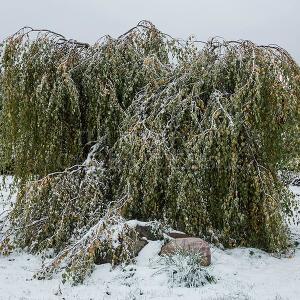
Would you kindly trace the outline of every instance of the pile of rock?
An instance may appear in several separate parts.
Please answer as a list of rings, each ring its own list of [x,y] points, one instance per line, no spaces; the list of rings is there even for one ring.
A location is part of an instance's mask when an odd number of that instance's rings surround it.
[[[153,233],[153,225],[149,223],[139,222],[135,226],[136,232],[138,232],[142,242],[138,245],[140,246],[138,250],[139,251],[147,244],[147,240],[156,240],[165,238],[166,242],[161,248],[160,255],[171,255],[175,254],[177,250],[184,251],[195,253],[200,253],[203,258],[201,264],[203,266],[209,266],[211,263],[211,250],[209,244],[201,238],[192,237],[182,232],[178,231],[172,231],[165,233],[163,232],[162,228]]]

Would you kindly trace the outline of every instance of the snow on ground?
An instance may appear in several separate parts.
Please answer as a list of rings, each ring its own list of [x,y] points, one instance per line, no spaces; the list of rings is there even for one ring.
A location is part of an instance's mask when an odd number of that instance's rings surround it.
[[[45,280],[39,281],[31,277],[38,270],[42,262],[41,258],[24,253],[15,253],[7,257],[0,256],[0,299],[46,300],[55,299],[93,299],[118,300],[161,299],[166,300],[177,299],[188,300],[197,299],[212,300],[239,299],[280,300],[289,299],[293,300],[300,299],[300,245],[296,249],[295,254],[289,258],[276,258],[260,250],[247,248],[238,248],[225,251],[212,247],[212,265],[209,272],[217,278],[217,283],[198,288],[172,288],[168,283],[167,274],[157,272],[161,267],[158,254],[162,242],[154,241],[148,244],[140,253],[136,260],[136,264],[112,270],[109,264],[97,266],[91,277],[87,279],[83,285],[72,287],[68,284],[61,284],[59,276],[51,280]],[[294,239],[300,240],[300,226],[291,226]],[[0,206],[0,214],[10,207],[4,197]],[[300,187],[291,187],[292,190],[300,201]]]

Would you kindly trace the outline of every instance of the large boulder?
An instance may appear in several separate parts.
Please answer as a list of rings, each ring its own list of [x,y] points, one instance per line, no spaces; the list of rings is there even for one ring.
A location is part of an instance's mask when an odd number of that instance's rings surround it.
[[[187,237],[185,238],[177,238],[172,240],[163,246],[160,253],[162,255],[171,255],[175,253],[176,251],[181,250],[188,251],[194,253],[200,253],[203,257],[201,264],[203,266],[209,266],[211,263],[211,252],[209,244],[205,241],[199,238],[191,237]]]

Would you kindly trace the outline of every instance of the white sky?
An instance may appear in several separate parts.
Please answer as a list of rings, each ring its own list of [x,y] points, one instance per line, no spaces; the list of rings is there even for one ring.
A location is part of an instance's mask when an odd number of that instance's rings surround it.
[[[186,38],[190,35],[195,35],[198,39],[205,40],[217,35],[229,39],[249,39],[261,44],[275,43],[287,49],[298,62],[300,62],[300,0],[183,0],[54,0],[0,0],[0,41],[6,37],[26,25],[38,28],[47,28],[63,34],[68,38],[73,38],[81,41],[94,42],[102,35],[107,34],[118,36],[137,24],[139,20],[146,19],[151,21],[161,30],[179,38]]]

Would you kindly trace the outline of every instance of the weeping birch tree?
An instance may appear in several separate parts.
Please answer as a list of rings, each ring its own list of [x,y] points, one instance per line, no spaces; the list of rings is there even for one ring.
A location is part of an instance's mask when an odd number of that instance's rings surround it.
[[[300,152],[300,68],[285,50],[276,46],[261,46],[248,41],[225,41],[217,38],[207,42],[177,40],[161,32],[148,22],[141,22],[119,38],[105,36],[93,45],[70,40],[54,32],[25,28],[3,42],[1,49],[0,78],[0,133],[1,165],[3,172],[9,169],[13,174],[19,191],[16,203],[10,215],[14,244],[38,253],[52,247],[58,256],[50,269],[54,269],[67,257],[71,270],[81,270],[81,281],[103,249],[111,249],[115,262],[126,261],[133,256],[133,249],[129,246],[135,239],[125,220],[134,219],[149,221],[156,219],[175,228],[225,246],[251,246],[274,252],[289,248],[289,237],[285,215],[291,215],[295,205],[292,197],[277,175]],[[124,243],[122,250],[116,251],[100,242],[102,235],[119,222],[125,226],[119,237]]]

